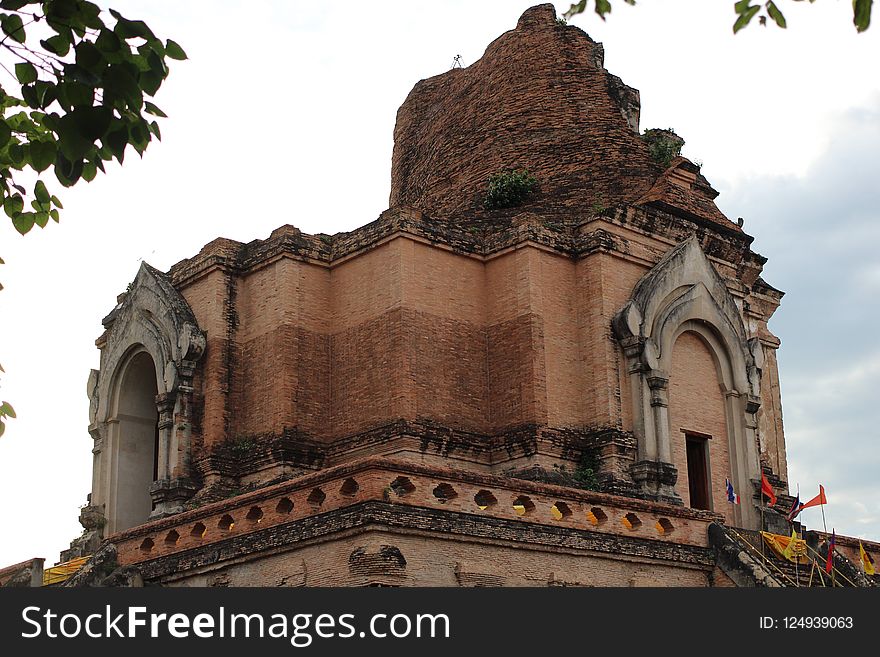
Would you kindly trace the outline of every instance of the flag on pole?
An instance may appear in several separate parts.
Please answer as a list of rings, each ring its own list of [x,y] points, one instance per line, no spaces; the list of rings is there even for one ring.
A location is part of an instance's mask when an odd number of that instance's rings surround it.
[[[873,559],[871,555],[866,552],[860,540],[859,542],[859,551],[865,574],[868,575],[874,575],[876,572]]]
[[[769,500],[771,506],[776,504],[777,499],[772,487],[766,477],[762,471],[761,488],[762,495],[766,496]]]
[[[725,481],[727,497],[728,501],[736,505],[740,504],[739,495],[735,492],[732,484],[728,478]]]
[[[825,569],[826,573],[831,573],[833,568],[833,556],[835,544],[835,534],[833,529],[828,549],[826,560],[826,565]]]
[[[796,497],[788,514],[787,519],[791,523],[803,508],[803,506],[800,502],[798,493],[797,497]]]
[[[807,502],[802,504],[800,508],[802,509],[814,506],[827,504],[827,500],[825,494],[824,487],[820,484],[819,489],[820,491],[818,495]]]

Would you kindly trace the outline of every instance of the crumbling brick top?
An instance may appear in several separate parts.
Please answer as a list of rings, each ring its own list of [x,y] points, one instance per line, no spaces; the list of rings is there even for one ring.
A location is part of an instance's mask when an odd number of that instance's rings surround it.
[[[540,191],[525,207],[549,219],[582,216],[592,208],[658,201],[739,231],[737,225],[726,219],[712,202],[714,191],[698,172],[696,184],[685,186],[670,184],[680,166],[664,174],[639,135],[639,93],[603,68],[604,48],[580,29],[557,21],[553,5],[545,4],[526,10],[516,27],[491,43],[482,58],[465,69],[454,69],[416,84],[397,114],[390,205],[410,205],[439,220],[499,223],[508,217],[504,214],[482,208],[489,177],[506,169],[527,168],[539,181]]]

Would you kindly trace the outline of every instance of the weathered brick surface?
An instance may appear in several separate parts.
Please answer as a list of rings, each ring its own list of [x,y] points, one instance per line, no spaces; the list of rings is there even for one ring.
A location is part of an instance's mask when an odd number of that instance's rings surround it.
[[[638,198],[649,190],[657,173],[645,146],[627,122],[615,93],[615,82],[602,65],[603,49],[578,28],[557,24],[553,5],[540,5],[525,12],[516,28],[492,42],[481,59],[466,69],[456,69],[417,83],[398,112],[392,166],[391,206],[409,204],[440,217],[483,216],[481,207],[487,177],[503,169],[526,166],[541,182],[541,195],[529,207],[551,216],[577,205],[586,209],[597,203],[606,207]]]

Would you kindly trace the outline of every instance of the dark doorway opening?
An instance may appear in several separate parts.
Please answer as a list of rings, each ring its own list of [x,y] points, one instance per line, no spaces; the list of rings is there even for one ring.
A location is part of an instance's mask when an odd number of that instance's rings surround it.
[[[686,446],[689,489],[690,507],[698,509],[711,510],[711,500],[709,480],[708,436],[685,434]]]

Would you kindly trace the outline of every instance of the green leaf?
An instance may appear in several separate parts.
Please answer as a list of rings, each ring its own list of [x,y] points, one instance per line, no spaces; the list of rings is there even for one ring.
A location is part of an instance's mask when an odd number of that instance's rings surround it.
[[[111,15],[118,20],[114,28],[114,32],[124,39],[139,37],[143,38],[148,41],[155,39],[155,36],[146,24],[140,20],[130,20],[125,18],[117,11],[110,9]]]
[[[116,96],[124,98],[130,108],[139,112],[142,106],[143,100],[143,92],[138,84],[137,75],[137,71],[133,72],[124,64],[113,64],[104,72],[103,79],[103,86],[106,91]]]
[[[31,165],[36,171],[41,172],[46,170],[54,163],[57,153],[57,148],[54,142],[48,141],[32,141],[29,146],[29,153]]]
[[[159,108],[154,104],[148,101],[145,101],[144,106],[146,112],[155,116],[167,118],[167,115]]]
[[[75,60],[77,64],[88,71],[99,74],[106,64],[106,60],[99,49],[93,43],[83,40],[75,47],[76,55]]]
[[[165,46],[165,51],[168,57],[177,60],[185,60],[188,58],[185,52],[181,47],[181,46],[172,40],[168,39]],[[606,3],[607,5],[607,0],[600,0]],[[609,10],[610,12],[610,5]]]
[[[35,87],[30,85],[28,86],[22,86],[21,91],[22,97],[28,106],[35,109],[40,108],[40,102]]]
[[[139,77],[139,83],[140,87],[146,95],[154,96],[162,84],[163,77],[150,70],[142,72]]]
[[[59,153],[56,159],[54,170],[57,179],[66,187],[73,186],[81,177],[83,166],[83,160],[79,159],[72,161],[64,157],[63,153]]]
[[[580,1],[571,5],[570,8],[562,15],[567,19],[569,19],[576,15],[581,13],[585,11],[586,5],[586,0],[580,0]]]
[[[7,152],[14,167],[19,169],[26,164],[26,157],[23,146],[17,142],[10,144]]]
[[[50,5],[46,9],[48,15],[70,21],[74,16],[78,9],[76,0],[55,0],[52,2],[46,4]]]
[[[31,212],[22,212],[12,217],[12,221],[15,228],[19,233],[23,235],[30,231],[33,228],[35,220],[35,213]]]
[[[80,15],[83,25],[89,28],[97,30],[101,29],[104,25],[99,15],[100,13],[100,7],[91,2],[85,1],[80,3]]]
[[[0,3],[0,8],[11,11],[15,11],[20,9],[28,4],[32,4],[33,0],[2,0]],[[2,371],[1,367],[0,371]]]
[[[21,213],[24,207],[24,201],[21,195],[17,193],[11,196],[6,197],[3,202],[3,208],[7,215],[11,218],[20,213]]]
[[[11,405],[8,402],[4,401],[0,405],[0,414],[12,418],[16,418],[15,412]]]
[[[11,38],[19,43],[24,43],[26,38],[21,17],[17,14],[7,14],[0,21],[0,29]]]
[[[34,84],[35,91],[38,103],[41,108],[46,108],[56,99],[56,86],[52,83],[38,79]]]
[[[67,161],[72,162],[81,159],[93,145],[93,142],[83,133],[82,129],[77,121],[77,117],[73,112],[61,117],[59,125],[58,149]]]
[[[113,117],[111,109],[103,106],[91,106],[89,107],[79,107],[73,110],[69,115],[72,119],[83,137],[91,143],[103,137],[109,127],[110,122]]]
[[[63,81],[58,86],[58,95],[59,101],[65,109],[71,109],[75,107],[86,106],[91,106],[94,100],[94,89],[82,83],[73,81]]]
[[[609,0],[595,0],[595,12],[605,21],[605,15],[611,12],[611,6]]]
[[[738,18],[734,24],[733,29],[734,34],[735,34],[747,25],[761,8],[758,6],[753,6],[747,8]]]
[[[772,0],[770,0],[766,3],[766,7],[769,15],[781,29],[787,27],[786,21],[783,15],[776,5]]]
[[[42,180],[38,180],[35,185],[34,191],[35,195],[37,201],[42,204],[46,204],[50,203],[51,198],[45,184]]]
[[[39,211],[35,213],[34,222],[41,228],[45,228],[48,222],[49,218],[49,213],[46,211]]]
[[[163,58],[151,50],[146,56],[148,67],[151,70],[157,75],[164,79],[168,74],[168,70]]]
[[[872,6],[873,0],[854,0],[853,5],[854,13],[854,17],[853,21],[859,33],[863,32],[868,29],[870,22]]]
[[[15,64],[15,70],[16,76],[20,84],[27,85],[37,80],[37,69],[31,64],[26,62],[24,63],[19,63]]]
[[[95,46],[101,51],[105,53],[116,53],[121,49],[122,43],[119,37],[113,32],[107,29],[102,29],[100,32],[98,37],[95,41]]]
[[[90,182],[96,177],[97,172],[97,168],[94,162],[86,161],[83,166],[83,171],[82,176],[85,181]]]
[[[121,165],[124,157],[124,151],[129,139],[128,128],[124,125],[110,132],[103,140],[112,153],[117,159]]]
[[[152,121],[149,125],[150,132],[154,134],[159,141],[161,141],[161,134],[159,126],[156,121]]]
[[[142,156],[150,140],[149,127],[145,121],[132,122],[129,128],[130,142],[137,152]]]
[[[54,195],[52,195],[50,201],[58,208],[63,210],[63,206],[59,199]]]
[[[51,209],[49,213],[50,217],[57,223],[60,221],[60,217],[59,213],[57,209]]]
[[[9,141],[11,137],[11,130],[9,126],[6,121],[0,118],[0,148],[6,145]]]
[[[41,40],[40,43],[46,51],[53,53],[62,57],[68,54],[70,47],[70,42],[66,36],[64,35],[57,34],[45,40]]]

